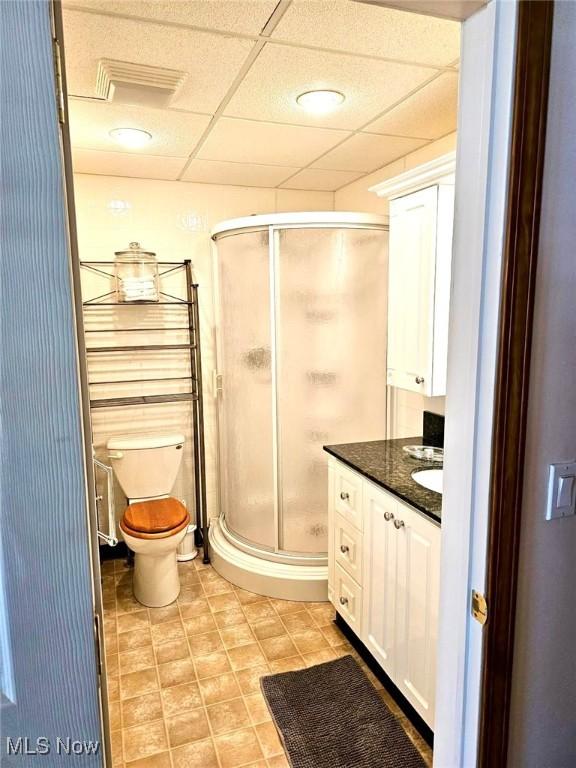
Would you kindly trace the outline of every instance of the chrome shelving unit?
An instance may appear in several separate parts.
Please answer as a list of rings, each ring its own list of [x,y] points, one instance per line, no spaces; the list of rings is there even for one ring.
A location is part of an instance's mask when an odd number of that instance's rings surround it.
[[[191,376],[138,378],[109,381],[89,381],[90,386],[156,383],[166,381],[190,381],[190,389],[186,392],[101,398],[90,398],[90,409],[116,408],[188,401],[192,402],[193,440],[197,546],[203,546],[203,563],[209,563],[207,527],[205,454],[201,351],[200,342],[200,320],[198,302],[198,285],[193,281],[191,260],[180,262],[158,262],[160,285],[163,277],[184,271],[186,283],[186,299],[159,290],[160,300],[155,302],[118,302],[114,300],[115,290],[110,291],[83,302],[85,318],[90,311],[105,307],[114,307],[123,312],[140,308],[182,307],[184,316],[181,324],[169,327],[87,328],[86,333],[86,351],[88,356],[112,353],[126,353],[176,351],[188,350]],[[89,340],[94,335],[105,333],[139,333],[162,332],[170,333],[177,331],[188,331],[188,342],[179,344],[130,344],[103,346],[91,344]],[[83,261],[80,268],[113,280],[115,278],[113,261]]]

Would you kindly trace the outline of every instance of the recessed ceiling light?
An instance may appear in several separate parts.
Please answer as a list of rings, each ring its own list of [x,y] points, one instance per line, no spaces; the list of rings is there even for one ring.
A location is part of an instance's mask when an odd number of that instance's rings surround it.
[[[118,128],[110,131],[109,134],[114,141],[126,147],[135,149],[143,147],[152,139],[152,135],[144,130],[132,128]]]
[[[296,100],[299,105],[308,111],[320,114],[332,111],[344,102],[345,96],[340,92],[333,90],[315,90],[300,94]]]

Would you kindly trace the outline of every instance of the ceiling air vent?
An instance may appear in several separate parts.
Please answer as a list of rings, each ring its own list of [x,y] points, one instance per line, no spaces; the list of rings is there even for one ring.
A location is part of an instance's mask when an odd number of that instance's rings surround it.
[[[164,68],[107,59],[100,59],[98,67],[96,89],[97,96],[113,103],[154,107],[167,107],[186,78],[187,74],[181,71]]]

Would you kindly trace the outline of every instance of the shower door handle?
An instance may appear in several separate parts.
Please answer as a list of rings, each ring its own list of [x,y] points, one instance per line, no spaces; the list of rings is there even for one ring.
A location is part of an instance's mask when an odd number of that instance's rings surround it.
[[[223,376],[215,370],[213,372],[213,387],[214,397],[217,398],[222,394],[223,389],[222,380]]]
[[[108,535],[97,529],[97,535],[110,546],[115,546],[119,543],[115,535],[116,531],[116,527],[115,514],[113,502],[113,471],[112,467],[107,465],[93,457],[94,466],[104,471],[107,476],[107,492],[108,514]],[[100,495],[97,500],[102,498]]]

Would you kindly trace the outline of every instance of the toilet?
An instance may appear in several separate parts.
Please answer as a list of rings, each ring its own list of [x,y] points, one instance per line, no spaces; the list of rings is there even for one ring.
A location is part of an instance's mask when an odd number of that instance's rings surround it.
[[[135,598],[144,605],[150,607],[161,607],[172,603],[178,596],[180,587],[176,555],[178,546],[185,537],[190,520],[190,515],[182,503],[169,495],[175,482],[182,458],[185,439],[181,433],[153,434],[127,435],[110,438],[107,444],[108,456],[117,479],[129,502],[120,521],[121,534],[129,549],[135,553],[133,588]]]

